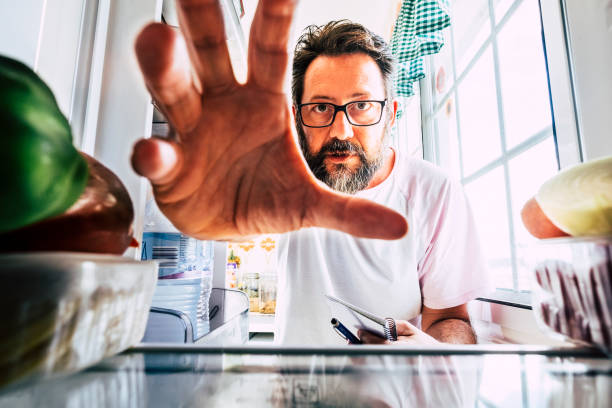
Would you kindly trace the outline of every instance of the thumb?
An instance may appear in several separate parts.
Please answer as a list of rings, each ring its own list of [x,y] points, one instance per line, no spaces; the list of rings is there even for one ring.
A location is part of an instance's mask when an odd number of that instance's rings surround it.
[[[390,240],[402,238],[408,231],[408,222],[402,215],[391,209],[366,199],[335,192],[326,187],[318,185],[317,190],[317,199],[313,201],[315,207],[312,213],[312,225],[325,228],[336,229],[355,236],[366,238],[373,238]]]
[[[419,330],[418,328],[417,328],[406,320],[396,320],[396,325],[397,335],[400,336],[408,336],[416,334]]]
[[[182,152],[180,147],[175,142],[154,137],[149,139],[140,139],[134,146],[131,159],[134,170],[139,174],[149,179],[152,184],[159,186],[171,182],[179,172],[183,161]]]

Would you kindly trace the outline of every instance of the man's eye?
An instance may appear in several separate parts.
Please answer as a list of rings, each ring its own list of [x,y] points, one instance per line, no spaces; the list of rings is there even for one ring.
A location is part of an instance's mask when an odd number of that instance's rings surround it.
[[[357,102],[355,105],[355,107],[359,110],[366,110],[370,108],[371,104],[368,102]]]
[[[315,113],[326,113],[329,108],[327,104],[316,104],[318,105],[313,105],[313,108],[312,108]]]

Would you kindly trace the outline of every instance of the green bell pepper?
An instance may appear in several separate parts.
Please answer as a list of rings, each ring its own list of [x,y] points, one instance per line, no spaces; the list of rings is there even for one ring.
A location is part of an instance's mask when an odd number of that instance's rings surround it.
[[[86,162],[73,145],[70,125],[60,110],[53,94],[46,84],[27,66],[15,60],[0,55],[0,125],[2,129],[0,136],[0,175],[4,184],[0,201],[0,233],[16,229],[62,213],[75,203],[85,188],[88,178],[88,167]]]

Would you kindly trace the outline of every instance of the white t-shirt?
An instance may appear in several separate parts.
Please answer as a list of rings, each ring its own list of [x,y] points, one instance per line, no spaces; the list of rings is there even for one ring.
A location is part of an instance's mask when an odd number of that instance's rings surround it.
[[[439,309],[457,306],[486,293],[490,288],[471,211],[461,185],[449,179],[437,168],[425,161],[401,156],[396,151],[394,167],[390,175],[380,185],[355,194],[396,210],[407,218],[410,232],[401,239],[392,241],[358,238],[342,232],[319,228],[308,228],[281,235],[279,242],[279,276],[275,328],[275,343],[286,345],[330,345],[347,343],[330,327],[331,313],[324,295],[330,294],[380,316],[409,320],[419,326],[422,303],[430,308]]]

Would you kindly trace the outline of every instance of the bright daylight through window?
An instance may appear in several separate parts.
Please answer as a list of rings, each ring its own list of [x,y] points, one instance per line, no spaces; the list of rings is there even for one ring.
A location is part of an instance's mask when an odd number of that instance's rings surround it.
[[[538,0],[457,0],[452,3],[453,24],[445,32],[445,46],[440,53],[429,58],[430,74],[426,83],[430,88],[431,99],[423,100],[425,125],[432,131],[424,133],[424,141],[432,146],[430,157],[426,157],[444,168],[464,185],[473,208],[488,266],[497,288],[498,297],[516,303],[529,302],[530,276],[523,259],[524,247],[534,240],[525,229],[519,216],[523,205],[537,190],[541,183],[557,172],[558,166],[549,94],[539,6]]]

